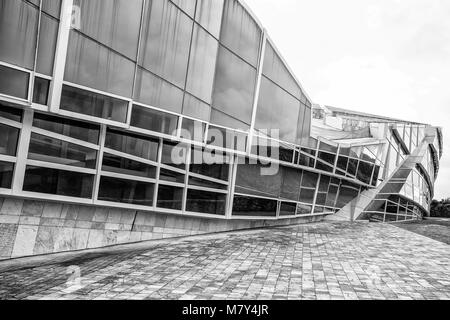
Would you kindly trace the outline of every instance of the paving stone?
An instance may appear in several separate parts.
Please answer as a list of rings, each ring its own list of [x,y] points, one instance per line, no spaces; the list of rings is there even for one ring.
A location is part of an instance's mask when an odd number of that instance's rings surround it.
[[[55,265],[38,267],[21,271],[0,273],[0,299],[143,299],[297,299],[312,300],[319,299],[332,300],[439,299],[448,300],[450,296],[450,265],[449,246],[390,225],[380,224],[322,223],[318,224],[234,233],[213,237],[207,237],[159,244],[151,250],[109,254],[88,259],[80,259]],[[77,242],[66,246],[82,247],[117,243],[134,235],[135,239],[148,236],[139,232],[93,230],[89,233],[77,230]],[[68,268],[71,264],[80,268],[81,286],[72,292],[67,291]],[[162,227],[166,224],[173,226],[178,222],[160,218],[153,221]],[[51,232],[47,237],[54,237],[57,243],[58,233]],[[161,233],[148,238],[159,239],[166,235]],[[34,251],[39,251],[39,237]]]

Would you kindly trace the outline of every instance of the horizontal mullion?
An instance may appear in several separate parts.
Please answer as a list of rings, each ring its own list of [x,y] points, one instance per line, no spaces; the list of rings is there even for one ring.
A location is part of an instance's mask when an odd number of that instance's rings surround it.
[[[18,122],[5,118],[4,118],[0,116],[0,124],[1,124],[12,127],[20,129],[22,129],[23,125],[22,123]]]
[[[88,148],[99,151],[100,149],[99,145],[94,144],[81,140],[76,139],[71,137],[56,133],[42,129],[34,127],[33,126],[31,130],[33,134],[34,133],[56,139],[74,144]]]
[[[96,174],[96,170],[94,169],[90,169],[79,167],[61,164],[41,161],[28,159],[26,162],[27,166],[41,167],[45,168],[54,169],[65,171],[75,172],[80,173],[95,175]]]
[[[142,158],[119,151],[105,147],[103,150],[103,154],[105,154],[105,153],[124,158],[134,161],[142,163],[148,165],[156,167],[158,166],[158,163],[154,161]]]
[[[101,170],[100,175],[101,176],[103,176],[113,178],[126,180],[143,182],[146,183],[156,184],[156,179],[152,178],[147,178],[139,176],[130,175],[113,172],[110,172]]]
[[[17,157],[6,155],[4,155],[0,154],[0,161],[15,163],[17,161]]]
[[[207,181],[212,182],[226,186],[230,185],[229,184],[229,182],[227,181],[217,179],[209,177],[204,176],[199,174],[189,172],[189,177],[192,177]]]
[[[210,192],[212,193],[225,194],[225,195],[229,193],[228,190],[221,190],[210,188],[197,186],[189,185],[188,188],[189,189],[200,191]]]

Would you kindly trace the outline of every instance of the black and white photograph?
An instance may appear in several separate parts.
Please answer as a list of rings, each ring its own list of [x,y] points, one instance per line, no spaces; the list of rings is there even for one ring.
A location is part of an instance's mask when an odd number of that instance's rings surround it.
[[[298,309],[310,302],[357,302],[450,300],[450,153],[446,145],[450,138],[450,0],[0,0],[0,304],[20,301],[77,301],[87,305],[102,301],[166,302],[167,319],[281,319],[279,302]]]

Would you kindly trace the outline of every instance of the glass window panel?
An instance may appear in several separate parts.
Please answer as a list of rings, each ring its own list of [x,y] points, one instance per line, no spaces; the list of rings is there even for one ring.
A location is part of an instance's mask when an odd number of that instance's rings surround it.
[[[246,151],[247,139],[247,134],[213,126],[209,126],[208,130],[208,134],[207,143],[209,145],[216,146],[221,148],[234,150],[241,151]]]
[[[60,16],[61,5],[62,1],[60,0],[42,0],[42,11],[46,12],[47,14],[51,15],[56,18],[59,18]]]
[[[239,193],[263,196],[270,197],[274,197],[278,198],[281,189],[283,176],[281,170],[278,170],[277,174],[271,175],[263,175],[263,166],[258,164],[238,164],[237,168],[236,181],[236,192]]]
[[[233,125],[232,128],[239,129],[246,129],[251,122],[256,78],[256,69],[255,69],[240,59],[228,50],[221,46],[219,49],[219,55],[217,65],[215,80],[215,86],[213,92],[213,107],[231,118],[236,122],[243,124],[239,126]],[[215,124],[226,126],[231,123],[225,119],[223,120],[218,115],[213,112],[211,121]]]
[[[103,157],[102,170],[105,171],[111,172],[128,175],[133,175],[148,178],[156,178],[156,167],[146,164],[106,153],[104,153]]]
[[[175,136],[177,135],[178,120],[178,116],[170,114],[140,106],[134,105],[133,108],[131,118],[131,126]]]
[[[225,3],[224,14],[221,33],[221,42],[254,66],[257,66],[260,46],[261,34],[261,30],[250,15],[237,0],[226,0]]]
[[[9,107],[4,104],[0,101],[0,117],[1,117],[12,120],[18,122],[22,122],[22,110],[20,109]]]
[[[190,168],[190,172],[196,174],[215,179],[224,181],[228,181],[229,171],[229,164],[225,163],[226,159],[219,159],[219,156],[213,155],[217,161],[217,162],[213,164],[199,163],[194,162],[194,154],[191,163]]]
[[[40,22],[39,41],[37,58],[36,65],[36,71],[43,74],[47,75],[52,76],[53,72],[53,66],[55,59],[55,55],[56,45],[58,33],[59,23],[55,20],[49,17],[42,13]]]
[[[297,204],[293,203],[286,203],[282,202],[280,208],[280,216],[292,216],[296,214],[297,206]]]
[[[161,168],[160,171],[160,179],[165,181],[184,184],[185,182],[185,175],[186,174],[164,169]]]
[[[311,126],[312,116],[312,112],[310,108],[305,108],[305,111],[303,121],[302,132],[297,142],[298,143],[302,145],[306,145],[311,138],[310,139]],[[300,124],[300,119],[299,121],[299,126]],[[300,113],[299,116],[301,115]]]
[[[337,155],[324,152],[319,152],[318,154],[318,158],[329,164],[330,164],[334,166],[336,156]]]
[[[336,203],[336,207],[338,208],[342,208],[352,201],[354,199],[359,195],[359,191],[356,190],[352,188],[345,185],[341,185],[338,198]]]
[[[122,100],[99,94],[64,85],[63,87],[60,107],[61,109],[73,112],[114,121],[125,123],[127,119],[128,107],[128,101]]]
[[[17,147],[20,129],[12,127],[2,124],[0,124],[0,154],[5,155],[11,156],[15,156],[16,154]]]
[[[279,139],[289,142],[296,143],[300,104],[300,102],[266,78],[262,77],[261,83],[260,96],[258,102],[258,106],[255,124],[256,129],[279,130]]]
[[[329,187],[330,181],[330,177],[323,175],[321,175],[319,186],[319,192],[327,192]]]
[[[217,55],[218,47],[218,43],[215,39],[202,29],[195,24],[193,34],[188,75],[186,85],[186,90],[207,103],[211,103],[212,92],[214,77]]]
[[[373,168],[374,170],[374,165],[361,161],[360,160],[357,175],[357,179],[367,184],[369,184],[371,183]]]
[[[36,38],[38,23],[38,9],[23,1],[0,0],[0,44],[0,60],[26,68],[31,70],[34,69],[34,63],[36,47]]]
[[[189,189],[187,193],[186,211],[191,212],[195,212],[208,214],[221,215],[225,215],[226,199],[226,195],[217,193],[209,192],[194,190]]]
[[[117,0],[113,1],[109,0],[74,0],[74,5],[80,7],[81,26],[80,31],[100,42],[123,54],[132,60],[136,60],[138,41],[142,10],[142,0]]]
[[[14,165],[15,164],[6,162],[0,161],[0,188],[4,188],[9,189],[11,188],[12,180],[14,169]]]
[[[182,127],[181,138],[199,142],[203,142],[204,140],[206,125],[205,123],[186,118],[185,117],[182,121]]]
[[[346,157],[339,156],[338,159],[337,164],[337,168],[338,168],[344,171],[345,172],[346,172],[348,163],[348,158]]]
[[[192,28],[193,21],[169,1],[147,1],[144,16],[144,22],[141,43],[139,62],[140,65],[182,88],[184,88],[186,76]]]
[[[223,10],[223,4],[224,0],[213,0],[215,1],[207,0],[197,0],[196,18],[195,16],[196,21],[213,35],[217,38],[219,38],[220,32],[221,22]]]
[[[264,217],[275,217],[277,212],[277,201],[273,200],[258,198],[236,195],[233,202],[233,216],[241,216]]]
[[[302,171],[287,167],[283,167],[283,182],[280,197],[291,200],[298,201],[301,183],[301,179]]]
[[[97,151],[85,147],[38,134],[32,132],[29,148],[28,158],[34,160],[56,163],[70,166],[95,169],[97,157]]]
[[[211,107],[207,104],[191,95],[187,93],[186,93],[184,98],[183,105],[183,115],[199,119],[199,120],[208,121],[210,120],[211,111]]]
[[[157,207],[160,208],[175,210],[182,210],[183,193],[184,189],[183,188],[175,187],[171,186],[159,185],[158,190],[158,194]]]
[[[315,191],[314,189],[302,189],[301,188],[299,201],[304,203],[313,204],[314,201]]]
[[[27,100],[28,97],[29,79],[29,74],[25,72],[16,70],[5,66],[0,65],[0,94],[4,94]],[[3,44],[0,48],[1,51],[1,47],[5,47]],[[0,11],[0,15],[2,14]]]
[[[196,4],[196,0],[170,0],[175,4],[182,10],[190,16],[193,17],[194,15]]]
[[[33,126],[39,128],[76,139],[85,141],[94,144],[98,144],[100,126],[91,124],[85,122],[81,122],[73,120],[57,117],[47,115],[38,113],[34,113]]]
[[[158,158],[159,141],[157,140],[140,136],[113,130],[108,129],[105,142],[105,147],[125,153],[138,157],[156,162]]]
[[[67,81],[126,97],[131,97],[133,83],[134,79],[135,67],[134,63],[120,55],[84,36],[79,32],[71,30],[70,33],[68,51],[64,79]]]
[[[227,190],[228,186],[226,185],[221,184],[206,180],[197,178],[195,177],[190,177],[189,180],[189,185],[193,186],[197,186],[207,188],[221,190]]]
[[[317,184],[318,178],[318,174],[311,172],[307,171],[303,171],[302,183],[302,187],[310,188],[314,188],[315,189]]]
[[[358,163],[358,160],[350,158],[348,162],[347,175],[354,176],[356,176]]]
[[[307,205],[303,204],[298,204],[297,207],[297,215],[308,215],[312,213],[312,206]]]
[[[316,161],[316,166],[315,164],[316,169],[328,172],[333,172],[333,168],[331,166],[320,161]]]
[[[35,103],[43,105],[47,105],[48,100],[48,96],[50,84],[50,81],[46,79],[35,77],[34,83],[33,98],[33,103]]]
[[[263,74],[300,100],[301,98],[301,90],[299,86],[296,81],[275,51],[271,44],[267,42],[265,50],[265,54],[263,68]]]
[[[323,206],[325,205],[326,201],[327,194],[325,193],[318,193],[317,196],[316,201],[316,205]]]
[[[103,176],[100,181],[98,199],[104,201],[125,203],[146,206],[153,206],[154,188],[154,184],[150,183],[105,177]]]
[[[335,206],[335,202],[337,195],[338,191],[338,187],[336,186],[330,186],[329,190],[328,191],[327,197],[325,205],[329,207],[333,207]]]
[[[137,101],[145,104],[172,112],[181,113],[183,100],[183,91],[177,87],[166,81],[139,67],[137,70],[134,98]]]
[[[25,174],[23,189],[25,191],[49,194],[82,198],[91,198],[92,196],[94,176],[92,175],[73,172],[39,167],[27,166]]]
[[[161,162],[162,164],[185,170],[186,168],[186,160],[187,150],[186,146],[180,144],[172,143],[165,141],[164,142],[162,150],[162,155]]]

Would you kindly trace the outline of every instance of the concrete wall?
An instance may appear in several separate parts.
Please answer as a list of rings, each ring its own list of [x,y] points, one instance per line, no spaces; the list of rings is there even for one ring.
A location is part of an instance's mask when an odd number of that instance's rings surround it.
[[[5,197],[0,197],[0,260],[28,256],[68,251],[96,248],[112,245],[160,239],[252,228],[267,226],[284,225],[322,220],[322,216],[314,217],[307,217],[276,221],[257,221],[223,220],[188,217],[165,214],[122,209],[60,203],[56,202],[28,200]]]

